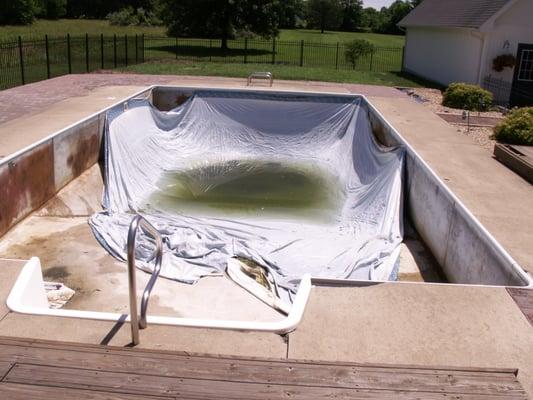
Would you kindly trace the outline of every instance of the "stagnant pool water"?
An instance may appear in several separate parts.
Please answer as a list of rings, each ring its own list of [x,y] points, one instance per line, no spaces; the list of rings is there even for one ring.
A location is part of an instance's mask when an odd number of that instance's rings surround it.
[[[311,218],[318,220],[331,218],[337,213],[344,200],[345,195],[336,177],[332,174],[308,163],[284,162],[277,162],[257,160],[235,160],[224,162],[203,164],[183,170],[163,172],[156,185],[158,189],[151,194],[146,201],[146,208],[153,208],[170,212],[189,212],[200,215],[213,214],[224,214],[269,215]]]

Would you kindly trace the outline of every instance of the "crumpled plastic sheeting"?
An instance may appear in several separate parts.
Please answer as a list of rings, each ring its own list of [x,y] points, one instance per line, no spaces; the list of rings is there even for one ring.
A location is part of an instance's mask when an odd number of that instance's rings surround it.
[[[404,148],[383,148],[375,141],[365,110],[358,99],[343,97],[305,96],[235,92],[199,91],[181,106],[170,112],[160,112],[146,102],[138,103],[126,110],[109,114],[105,135],[106,183],[104,197],[105,211],[93,215],[89,222],[98,241],[115,257],[125,261],[128,226],[136,212],[143,215],[166,237],[161,276],[192,284],[203,276],[223,271],[229,257],[238,256],[250,259],[270,269],[288,299],[297,288],[300,277],[306,272],[315,277],[374,280],[386,280],[390,278],[397,260],[402,239],[401,204]],[[158,185],[159,178],[169,171],[188,171],[194,165],[230,165],[235,160],[247,161],[256,159],[303,165],[324,171],[338,180],[340,205],[330,220],[319,222],[303,218],[277,218],[267,214],[248,215],[228,214],[210,215],[192,212],[169,211],[146,201],[161,189]],[[151,270],[152,246],[148,238],[142,237],[136,255],[140,269]],[[232,171],[214,167],[210,172],[215,183],[231,179]]]

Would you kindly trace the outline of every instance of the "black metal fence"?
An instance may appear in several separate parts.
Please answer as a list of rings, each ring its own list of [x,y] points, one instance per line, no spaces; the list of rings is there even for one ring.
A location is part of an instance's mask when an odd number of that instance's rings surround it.
[[[493,103],[499,105],[506,107],[519,106],[523,106],[527,104],[533,104],[533,94],[529,91],[518,88],[511,83],[498,78],[488,76],[484,78],[481,86],[492,93],[494,98]]]
[[[512,87],[512,83],[502,80],[504,79],[497,79],[489,76],[484,78],[481,86],[485,89],[489,91],[493,94],[493,104],[499,105],[507,107],[509,104]]]
[[[71,73],[81,73],[104,69],[123,67],[132,64],[143,62],[144,58],[143,35],[126,36],[107,36],[101,35],[97,36],[89,35],[73,37],[68,35],[64,37],[49,38],[45,36],[42,40],[22,40],[19,36],[18,41],[10,42],[0,42],[0,89],[3,89]]]
[[[315,67],[381,72],[402,71],[403,48],[375,47],[373,52],[360,57],[354,65],[347,62],[345,55],[346,47],[343,43],[317,43],[301,41],[290,41],[250,39],[228,40],[228,49],[222,49],[220,39],[200,39],[157,37],[145,37],[145,53],[146,61],[156,61],[167,59],[206,62],[239,63],[254,63],[286,66]]]
[[[315,43],[300,41],[291,41],[246,39],[232,40],[228,41],[228,49],[222,49],[220,39],[189,39],[138,35],[132,36],[100,36],[89,35],[73,37],[68,36],[51,38],[45,37],[41,40],[23,40],[19,37],[18,41],[10,42],[0,42],[0,89],[7,88],[70,73],[81,73],[104,69],[120,68],[147,61],[177,61],[270,64],[280,66],[315,67],[350,70],[384,72],[402,71],[403,48],[375,47],[373,52],[360,57],[355,64],[348,63],[345,56],[346,49],[344,43]]]

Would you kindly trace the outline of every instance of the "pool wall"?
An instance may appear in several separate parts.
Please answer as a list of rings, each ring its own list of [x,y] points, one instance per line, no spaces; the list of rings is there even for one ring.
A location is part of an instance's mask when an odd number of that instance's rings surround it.
[[[440,179],[418,154],[365,97],[351,94],[274,91],[267,92],[301,96],[329,96],[361,98],[363,109],[367,112],[375,134],[379,141],[388,146],[403,145],[407,150],[404,201],[406,215],[410,220],[424,242],[433,254],[451,283],[512,286],[533,286],[533,281]],[[138,97],[150,97],[154,105],[163,110],[169,110],[181,104],[197,90],[203,88],[160,86],[153,86],[118,102],[0,161],[0,184],[3,194],[0,200],[0,237],[25,217],[40,207],[63,187],[96,162],[99,158],[106,112],[115,107],[122,107],[127,100]],[[265,91],[243,89],[209,89],[226,92],[246,91],[259,92]]]
[[[533,286],[533,280],[484,227],[409,144],[386,120],[376,108],[366,101],[365,107],[375,134],[379,141],[389,146],[402,145],[407,148],[404,202],[406,215],[443,270],[450,283],[514,286]]]
[[[45,138],[23,149],[4,158],[0,162],[0,187],[2,191],[0,198],[0,238],[21,220],[40,207],[66,185],[98,161],[101,149],[106,111],[114,107],[121,106],[128,99],[124,99]],[[130,97],[148,96],[151,90],[143,90]]]

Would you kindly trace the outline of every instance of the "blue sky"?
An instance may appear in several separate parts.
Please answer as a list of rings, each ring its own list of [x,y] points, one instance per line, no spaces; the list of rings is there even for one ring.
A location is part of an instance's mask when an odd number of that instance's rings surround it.
[[[364,6],[367,7],[373,7],[377,9],[378,10],[382,8],[380,7],[386,6],[388,7],[394,0],[363,0]]]

